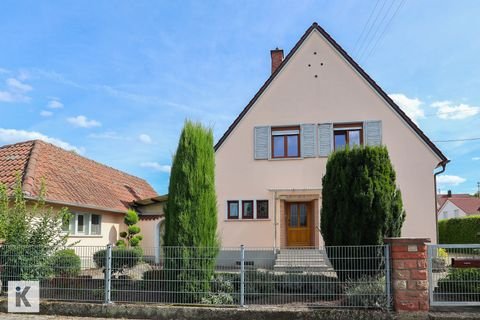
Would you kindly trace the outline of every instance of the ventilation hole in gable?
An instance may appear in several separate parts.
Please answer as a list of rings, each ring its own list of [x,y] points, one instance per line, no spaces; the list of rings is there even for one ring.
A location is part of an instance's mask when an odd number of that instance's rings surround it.
[[[319,64],[322,66],[325,64],[323,62]]]
[[[318,78],[318,75],[313,76],[316,78]]]
[[[316,51],[312,53],[315,55],[318,53]]]
[[[308,67],[311,67],[311,64],[308,64]]]

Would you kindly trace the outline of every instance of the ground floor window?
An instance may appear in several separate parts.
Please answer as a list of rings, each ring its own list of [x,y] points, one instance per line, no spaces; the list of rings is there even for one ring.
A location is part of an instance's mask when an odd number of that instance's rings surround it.
[[[256,201],[257,207],[257,219],[268,219],[268,200],[258,200]]]
[[[258,219],[260,220],[269,218],[268,200],[227,200],[227,219],[232,220],[253,220]]]
[[[68,232],[72,235],[101,235],[101,215],[85,213],[71,213],[70,221],[64,221],[62,225],[62,229],[64,232]]]
[[[239,201],[229,201],[227,202],[228,208],[228,219],[238,219],[239,217]]]

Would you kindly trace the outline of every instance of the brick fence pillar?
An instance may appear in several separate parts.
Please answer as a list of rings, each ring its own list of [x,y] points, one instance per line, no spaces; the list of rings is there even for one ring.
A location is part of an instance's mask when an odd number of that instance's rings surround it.
[[[429,310],[429,304],[427,264],[427,244],[431,240],[426,238],[386,238],[384,242],[391,245],[391,265],[392,294],[394,310],[398,312],[425,312]]]

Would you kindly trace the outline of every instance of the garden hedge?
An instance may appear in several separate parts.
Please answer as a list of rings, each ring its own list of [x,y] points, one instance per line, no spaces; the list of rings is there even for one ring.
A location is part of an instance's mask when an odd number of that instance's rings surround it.
[[[480,239],[480,215],[475,215],[466,217],[456,218],[441,220],[438,222],[439,238],[439,243],[444,244],[473,244],[477,243]]]

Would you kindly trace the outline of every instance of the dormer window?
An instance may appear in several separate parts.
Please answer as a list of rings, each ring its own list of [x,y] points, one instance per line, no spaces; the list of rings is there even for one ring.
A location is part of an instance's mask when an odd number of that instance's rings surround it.
[[[293,126],[291,127],[274,127],[271,129],[272,135],[272,141],[271,145],[272,147],[272,158],[296,158],[300,157],[300,126]]]

